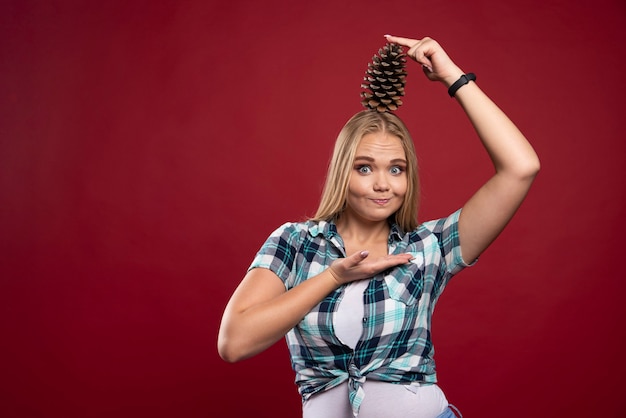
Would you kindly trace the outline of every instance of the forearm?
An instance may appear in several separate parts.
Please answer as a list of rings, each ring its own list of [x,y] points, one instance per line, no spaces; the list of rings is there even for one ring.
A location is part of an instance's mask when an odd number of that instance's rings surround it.
[[[255,355],[263,351],[285,336],[285,334],[299,323],[303,317],[339,286],[337,282],[329,271],[325,271],[309,279],[289,290],[259,303],[245,305],[241,303],[248,296],[239,296],[249,294],[253,287],[259,288],[257,283],[250,282],[263,277],[252,278],[243,281],[226,308],[219,333],[218,340],[218,351],[223,359],[230,362],[235,362]]]
[[[525,137],[511,120],[507,116],[473,81],[458,90],[455,97],[464,110],[475,129],[489,155],[497,172],[515,179],[524,180],[532,179],[539,169],[539,160],[534,150]]]
[[[465,204],[459,222],[459,232],[464,259],[471,262],[483,252],[500,233],[510,220],[524,199],[539,169],[539,160],[534,150],[525,137],[510,119],[482,91],[473,81],[458,90],[455,97],[465,111],[490,157],[495,168],[495,173]]]

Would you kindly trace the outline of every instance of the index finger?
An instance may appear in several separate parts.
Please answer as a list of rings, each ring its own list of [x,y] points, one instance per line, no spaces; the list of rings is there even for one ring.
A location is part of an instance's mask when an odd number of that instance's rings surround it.
[[[389,35],[385,35],[385,38],[390,42],[396,43],[410,48],[419,42],[418,40],[408,38],[400,37]]]

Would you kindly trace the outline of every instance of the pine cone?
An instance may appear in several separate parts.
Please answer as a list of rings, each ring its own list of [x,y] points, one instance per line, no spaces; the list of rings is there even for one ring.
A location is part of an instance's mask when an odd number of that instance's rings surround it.
[[[404,88],[406,76],[406,55],[400,45],[393,43],[387,43],[383,48],[379,49],[378,54],[373,56],[372,61],[368,65],[364,82],[361,87],[368,91],[361,92],[361,102],[364,107],[382,112],[397,110],[402,103],[401,96],[404,96]]]

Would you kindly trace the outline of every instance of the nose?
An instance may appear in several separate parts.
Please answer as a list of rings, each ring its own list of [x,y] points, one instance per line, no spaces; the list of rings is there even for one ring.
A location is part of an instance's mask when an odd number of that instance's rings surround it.
[[[390,188],[388,180],[385,174],[384,173],[380,173],[376,178],[373,187],[375,191],[388,191]]]

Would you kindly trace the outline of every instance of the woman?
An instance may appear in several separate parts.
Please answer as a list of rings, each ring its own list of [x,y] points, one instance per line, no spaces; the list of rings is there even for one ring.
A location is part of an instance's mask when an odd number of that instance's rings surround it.
[[[278,228],[264,244],[225,309],[218,339],[218,351],[224,360],[234,362],[256,355],[286,336],[299,390],[303,399],[303,417],[454,417],[442,390],[437,386],[430,329],[435,303],[451,277],[475,261],[505,227],[524,199],[539,169],[538,157],[523,135],[509,119],[449,57],[438,43],[429,37],[418,40],[386,35],[387,41],[407,47],[407,55],[421,65],[427,79],[443,83],[466,113],[494,165],[495,173],[461,208],[446,218],[417,224],[417,164],[412,140],[403,122],[391,113],[365,110],[352,117],[338,136],[320,205],[314,218],[302,223],[287,223]]]

